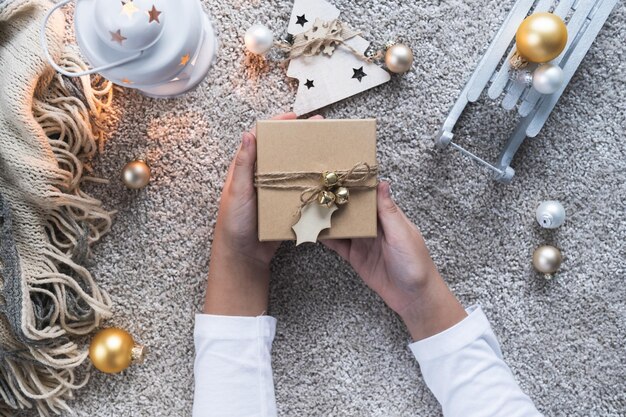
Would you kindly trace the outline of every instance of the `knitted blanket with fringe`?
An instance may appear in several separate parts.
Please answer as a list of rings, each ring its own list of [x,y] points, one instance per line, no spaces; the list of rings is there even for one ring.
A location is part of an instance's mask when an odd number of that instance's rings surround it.
[[[90,246],[109,230],[112,219],[100,202],[81,191],[82,182],[89,179],[87,161],[96,153],[103,134],[98,125],[112,98],[111,84],[100,79],[85,77],[74,79],[62,77],[53,71],[44,59],[39,43],[40,26],[44,13],[52,5],[45,0],[0,0],[0,336],[0,416],[14,415],[17,410],[35,407],[41,416],[71,411],[66,402],[74,391],[87,383],[88,372],[76,372],[87,356],[87,349],[76,336],[86,335],[110,315],[110,298],[98,286],[85,266]],[[59,12],[49,23],[47,37],[52,55],[61,65],[77,71],[86,67],[73,53],[63,49],[64,17]]]

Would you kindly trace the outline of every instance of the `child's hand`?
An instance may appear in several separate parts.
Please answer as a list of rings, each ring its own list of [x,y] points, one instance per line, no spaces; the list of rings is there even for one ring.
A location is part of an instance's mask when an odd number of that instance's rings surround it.
[[[204,312],[208,314],[247,316],[262,315],[267,309],[268,289],[270,272],[269,268],[270,262],[280,242],[259,242],[257,230],[257,199],[254,184],[254,177],[256,158],[256,135],[247,131],[243,136],[241,145],[230,166],[222,193],[212,247]],[[272,118],[276,120],[285,120],[296,119],[295,113],[288,113]]]
[[[405,215],[391,198],[389,183],[382,182],[378,188],[378,206],[379,228],[378,237],[374,239],[324,240],[323,243],[348,261],[369,287],[379,294],[388,306],[402,317],[415,341],[440,332],[454,325],[466,316],[464,309],[448,289],[438,273],[419,230]]]
[[[256,158],[256,136],[250,132],[245,132],[238,150],[230,165],[222,193],[215,232],[215,238],[213,244],[214,249],[218,248],[238,257],[243,261],[254,263],[267,268],[280,242],[259,242],[257,228],[257,199],[254,184],[254,177]],[[283,120],[296,118],[294,114],[285,114],[275,118]]]

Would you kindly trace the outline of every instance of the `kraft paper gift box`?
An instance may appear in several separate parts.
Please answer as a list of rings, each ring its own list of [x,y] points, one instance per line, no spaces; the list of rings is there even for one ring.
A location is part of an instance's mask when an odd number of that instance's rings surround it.
[[[299,184],[305,183],[310,186],[320,185],[323,171],[349,170],[359,162],[367,163],[370,167],[376,167],[376,119],[365,120],[323,120],[257,121],[257,176],[276,173],[310,172],[319,173],[319,179],[299,180]],[[350,190],[350,198],[348,203],[338,207],[332,216],[332,227],[321,232],[318,239],[358,238],[373,237],[377,236],[377,207],[376,190],[377,176],[374,172],[363,184],[372,188]],[[258,235],[260,241],[296,240],[292,227],[299,219],[299,209],[301,205],[301,190],[258,187]],[[309,204],[318,204],[316,200]]]

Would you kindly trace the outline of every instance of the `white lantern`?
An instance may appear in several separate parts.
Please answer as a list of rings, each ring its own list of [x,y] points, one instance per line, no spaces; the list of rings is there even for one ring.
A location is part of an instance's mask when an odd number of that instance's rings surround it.
[[[53,7],[47,14],[42,25],[41,40],[44,53],[52,66],[59,72],[67,76],[80,76],[97,72],[118,85],[139,90],[146,95],[154,97],[171,97],[183,94],[197,86],[204,78],[215,59],[217,44],[211,23],[198,0],[76,0],[74,19],[76,38],[81,51],[93,68],[79,73],[68,72],[53,62],[47,47],[45,34],[47,22],[52,12],[74,0],[64,0]]]

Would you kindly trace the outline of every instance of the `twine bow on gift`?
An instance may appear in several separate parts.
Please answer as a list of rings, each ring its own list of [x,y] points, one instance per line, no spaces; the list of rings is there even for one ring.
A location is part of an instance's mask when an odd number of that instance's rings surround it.
[[[380,57],[376,56],[369,57],[358,51],[345,42],[361,33],[352,29],[345,23],[337,19],[326,22],[317,18],[311,28],[294,36],[293,44],[289,45],[284,43],[276,43],[276,46],[288,52],[289,53],[288,60],[294,59],[303,56],[314,56],[320,54],[324,54],[331,56],[334,52],[337,46],[343,46],[360,59],[367,62],[371,62]]]
[[[301,190],[299,212],[306,206],[316,200],[322,205],[329,207],[336,203],[340,205],[348,203],[350,190],[366,190],[376,188],[377,184],[368,183],[371,178],[375,178],[378,173],[378,166],[368,164],[364,162],[358,162],[351,168],[347,170],[340,170],[319,172],[309,171],[264,173],[255,175],[255,187],[260,188],[283,190]],[[302,181],[317,180],[317,185],[302,184]]]

